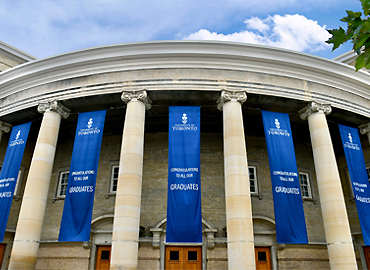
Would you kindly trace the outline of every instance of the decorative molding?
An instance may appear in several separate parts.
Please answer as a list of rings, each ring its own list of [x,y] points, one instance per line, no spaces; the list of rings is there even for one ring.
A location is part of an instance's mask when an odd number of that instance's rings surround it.
[[[0,131],[7,133],[9,132],[12,126],[11,124],[6,123],[2,121],[0,121]]]
[[[131,101],[138,101],[136,100],[143,102],[147,110],[151,109],[151,105],[150,105],[152,102],[148,96],[146,91],[145,89],[143,90],[123,91],[122,94],[121,98],[123,102],[127,103],[126,104]]]
[[[153,240],[152,242],[153,248],[157,248],[156,249],[160,248],[160,243],[161,235],[164,231],[164,229],[162,228],[151,228],[150,230],[153,234]]]
[[[370,122],[359,126],[358,128],[360,129],[360,133],[364,135],[370,133]]]
[[[299,111],[300,117],[303,120],[307,120],[310,115],[314,113],[323,113],[326,115],[330,114],[332,110],[330,104],[325,104],[319,103],[315,101],[311,101],[307,106]]]
[[[112,74],[116,72],[138,72],[152,70],[157,74],[163,74],[157,70],[172,69],[218,70],[249,72],[256,74],[280,76],[288,83],[291,79],[303,80],[303,84],[293,83],[288,85],[302,85],[298,90],[304,94],[293,93],[289,91],[275,91],[269,88],[268,95],[284,97],[307,101],[314,99],[321,102],[330,102],[334,107],[357,113],[370,118],[370,114],[367,104],[370,94],[368,90],[368,85],[370,74],[365,71],[354,72],[354,67],[334,61],[302,53],[281,49],[257,45],[216,41],[155,41],[120,44],[97,47],[71,52],[33,61],[2,72],[0,76],[1,98],[0,115],[5,115],[35,106],[41,100],[55,98],[63,100],[85,96],[86,92],[79,90],[62,91],[63,83],[57,83],[66,80],[72,82],[74,78],[79,78],[102,74]],[[196,90],[209,90],[209,86],[205,89],[200,85],[186,86]],[[236,77],[231,77],[222,79],[228,86]],[[106,76],[101,76],[99,83],[110,83]],[[112,93],[106,90],[87,94],[92,95]],[[163,78],[159,75],[154,76],[154,82],[160,82]],[[264,94],[265,89],[256,87],[255,92]],[[250,77],[247,72],[244,83],[251,83]],[[257,80],[257,85],[264,84],[267,80]],[[131,79],[124,78],[124,82],[130,85]],[[324,87],[330,87],[330,91],[325,91]],[[214,86],[212,90],[219,89],[219,86]],[[277,83],[277,87],[287,83]],[[73,84],[73,89],[80,86]]]
[[[53,101],[50,101],[39,103],[38,110],[38,112],[43,113],[44,113],[47,111],[52,111],[60,114],[65,120],[69,115],[70,110],[62,105],[59,101],[55,100],[51,100]]]
[[[208,250],[209,249],[213,249],[215,244],[216,241],[217,243],[217,239],[215,238],[215,234],[216,234],[218,230],[210,222],[204,219],[202,219],[202,223],[205,227],[206,228],[202,229],[202,233],[206,235],[206,241]],[[167,218],[163,218],[152,228],[150,228],[150,232],[152,232],[153,236],[153,242],[152,240],[153,248],[160,248],[161,239],[162,235],[166,233],[166,231],[164,228],[160,228],[167,222]]]
[[[82,247],[85,249],[91,249],[92,245],[91,241],[85,241],[83,242],[82,243]]]
[[[214,249],[215,243],[215,234],[217,233],[217,229],[210,229],[206,228],[205,230],[204,228],[204,233],[206,234],[207,244],[207,249],[211,249],[210,250]]]
[[[247,98],[246,91],[232,91],[223,89],[221,92],[221,96],[220,97],[217,101],[217,107],[221,112],[223,108],[223,107],[226,102],[232,101],[236,101],[242,104],[247,100]]]

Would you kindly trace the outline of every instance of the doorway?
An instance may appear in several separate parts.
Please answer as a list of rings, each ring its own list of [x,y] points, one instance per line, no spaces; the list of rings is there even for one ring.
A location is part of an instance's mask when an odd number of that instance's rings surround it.
[[[109,270],[110,268],[110,262],[111,250],[111,246],[98,246],[97,248],[96,267],[97,270]]]
[[[363,247],[365,258],[367,266],[367,268],[365,269],[370,269],[370,246],[367,246]]]
[[[180,270],[184,269],[189,270],[198,270],[202,269],[202,250],[201,246],[197,247],[175,246],[167,246],[166,249],[166,256],[165,254],[166,261],[165,266],[165,270]]]
[[[271,266],[271,262],[270,247],[255,247],[255,256],[256,266],[256,270],[268,270],[272,269]]]
[[[4,255],[6,247],[6,244],[0,244],[0,267],[2,266]]]

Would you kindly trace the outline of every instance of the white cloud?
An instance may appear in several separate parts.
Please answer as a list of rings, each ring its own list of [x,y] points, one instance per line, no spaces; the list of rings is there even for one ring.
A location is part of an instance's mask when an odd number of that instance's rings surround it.
[[[251,17],[253,18],[244,21],[244,22],[247,26],[247,28],[258,30],[260,32],[264,32],[268,30],[269,30],[269,26],[263,22],[264,21],[257,17]]]
[[[333,7],[345,9],[351,9],[347,3],[357,3],[359,0],[348,0],[344,1],[332,0],[305,0],[265,0],[262,5],[262,1],[226,0],[137,0],[133,1],[111,0],[20,0],[0,1],[0,16],[2,24],[0,28],[0,40],[38,57],[50,56],[55,54],[88,47],[125,42],[165,39],[177,39],[201,29],[213,29],[217,32],[221,33],[241,23],[246,16],[255,16],[245,22],[248,26],[249,31],[242,36],[240,32],[223,37],[246,42],[252,39],[262,43],[266,40],[265,35],[271,31],[271,22],[259,19],[269,14],[294,13],[298,11],[320,9],[330,11]],[[208,32],[214,38],[222,38],[218,34]]]
[[[326,30],[326,25],[321,26],[315,21],[308,19],[301,15],[296,14],[294,15],[286,15],[282,16],[278,15],[270,16],[263,20],[253,17],[244,21],[244,22],[249,30],[244,30],[230,34],[223,34],[209,31],[205,29],[202,29],[183,38],[187,40],[217,40],[241,42],[272,46],[304,52],[317,52],[317,51],[330,49],[331,46],[324,42],[331,36]]]

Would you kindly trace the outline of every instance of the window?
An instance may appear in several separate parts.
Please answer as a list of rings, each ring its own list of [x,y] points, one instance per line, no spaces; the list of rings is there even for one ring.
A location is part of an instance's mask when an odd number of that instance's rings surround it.
[[[258,189],[257,176],[256,167],[254,166],[248,166],[249,173],[250,189],[250,193],[258,194]]]
[[[14,192],[14,196],[13,199],[14,197],[17,201],[19,199],[20,189],[20,185],[23,174],[24,168],[22,165],[20,170],[19,170],[15,186]],[[2,166],[1,164],[0,167],[0,171],[1,173]]]
[[[62,198],[64,198],[66,194],[67,188],[68,183],[69,171],[62,171],[64,172],[60,172],[59,177],[59,181],[57,193],[57,197]]]
[[[312,194],[311,189],[309,175],[308,173],[300,172],[299,173],[299,178],[301,189],[302,194],[302,198],[312,198]]]
[[[110,193],[116,193],[117,189],[118,177],[119,170],[119,166],[118,165],[116,166],[112,166],[111,180],[110,185]]]

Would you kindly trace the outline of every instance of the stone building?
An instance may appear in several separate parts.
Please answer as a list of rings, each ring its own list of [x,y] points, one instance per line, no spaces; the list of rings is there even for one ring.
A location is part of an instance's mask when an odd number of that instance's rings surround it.
[[[3,123],[0,151],[0,160],[4,158],[9,138],[9,127],[32,121],[4,240],[0,246],[2,254],[2,269],[106,269],[111,263],[111,269],[167,269],[170,262],[170,253],[179,254],[197,251],[198,269],[366,269],[369,251],[364,244],[337,123],[357,128],[363,124],[361,141],[366,163],[370,168],[369,127],[370,107],[369,74],[345,64],[301,53],[268,47],[234,43],[202,41],[161,41],[112,45],[76,51],[38,60],[27,58],[29,62],[0,73],[0,119]],[[201,106],[201,178],[203,241],[200,245],[184,244],[174,245],[165,242],[166,225],[168,151],[168,106]],[[62,215],[78,113],[107,109],[96,185],[90,242],[57,242]],[[277,244],[269,162],[261,114],[261,110],[289,113],[301,187],[309,244]],[[186,264],[186,255],[178,260]]]

